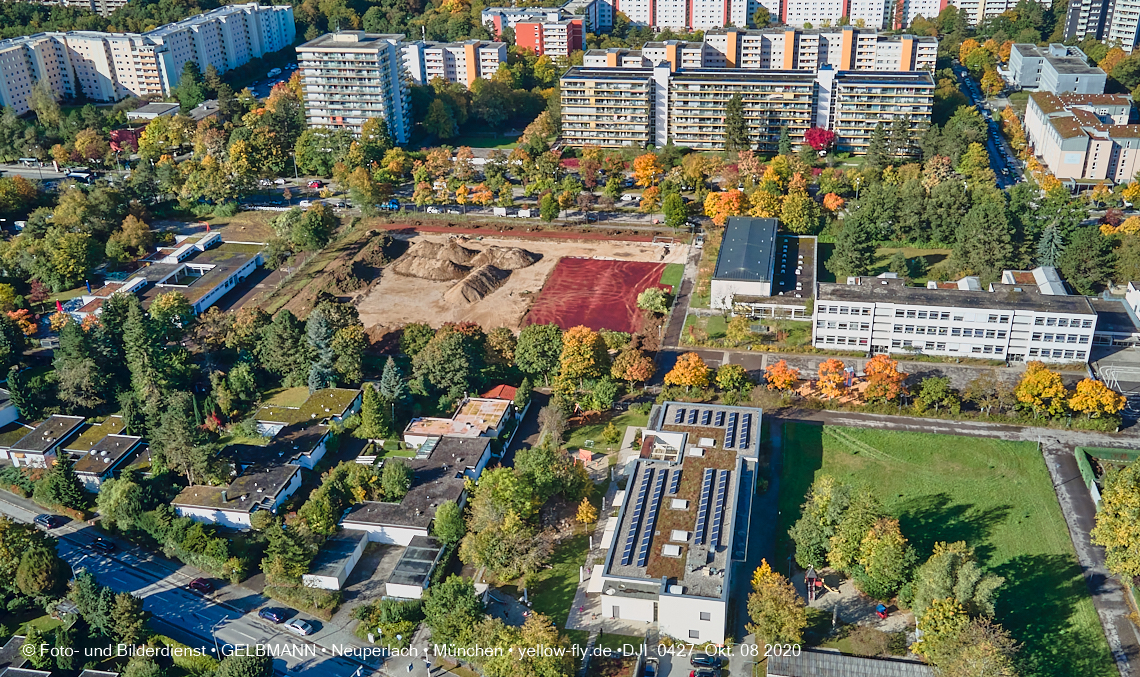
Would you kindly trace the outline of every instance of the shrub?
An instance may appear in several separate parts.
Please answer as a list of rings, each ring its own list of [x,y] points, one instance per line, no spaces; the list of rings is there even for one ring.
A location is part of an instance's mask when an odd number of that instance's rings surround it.
[[[343,598],[340,592],[300,586],[283,586],[267,585],[264,589],[265,594],[277,600],[326,620],[331,620],[333,615]]]
[[[191,651],[189,647],[169,637],[162,635],[154,635],[154,641],[159,644],[176,650],[171,652],[173,664],[180,668],[193,677],[206,677],[214,674],[220,662],[208,655],[194,655],[195,652]]]

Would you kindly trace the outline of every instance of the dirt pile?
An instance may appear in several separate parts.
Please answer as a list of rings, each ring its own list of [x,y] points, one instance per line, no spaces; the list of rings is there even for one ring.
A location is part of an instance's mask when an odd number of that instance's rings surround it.
[[[449,260],[421,257],[410,257],[406,255],[398,260],[391,268],[392,272],[400,275],[435,281],[450,281],[462,279],[471,271],[470,267],[456,264]]]
[[[445,292],[444,299],[453,304],[468,304],[477,302],[501,287],[510,275],[510,271],[503,270],[490,265],[484,265],[474,270],[462,280]]]
[[[477,267],[485,265],[489,265],[499,269],[509,271],[529,267],[541,259],[541,255],[530,252],[524,249],[513,247],[503,247],[492,245],[478,254],[470,260],[470,265]]]

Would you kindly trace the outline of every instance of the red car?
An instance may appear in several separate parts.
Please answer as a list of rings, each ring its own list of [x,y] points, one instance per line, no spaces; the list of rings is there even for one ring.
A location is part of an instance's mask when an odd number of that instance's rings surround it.
[[[308,183],[308,187],[314,189],[318,189],[323,187],[323,182],[318,180],[313,180]]]
[[[211,583],[207,579],[201,578],[195,578],[186,586],[191,590],[204,594],[212,592],[214,589]]]

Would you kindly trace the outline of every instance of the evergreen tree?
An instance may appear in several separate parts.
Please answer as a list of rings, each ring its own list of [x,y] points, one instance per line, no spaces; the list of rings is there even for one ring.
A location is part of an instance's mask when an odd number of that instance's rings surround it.
[[[963,268],[982,277],[984,282],[998,279],[1005,264],[1010,261],[1013,251],[1010,225],[1003,194],[985,194],[976,201],[957,229],[957,242],[954,248],[954,257]]]
[[[1037,245],[1036,256],[1036,262],[1038,266],[1057,266],[1060,259],[1064,251],[1064,242],[1058,228],[1053,225],[1049,225],[1043,230]]]
[[[305,329],[290,310],[282,310],[275,314],[271,323],[264,328],[261,340],[256,345],[257,356],[265,369],[281,378],[285,386],[298,386],[305,382],[310,369],[310,361],[308,344],[305,339]]]
[[[389,401],[394,403],[401,404],[405,402],[409,395],[409,390],[407,385],[399,368],[396,364],[393,358],[389,357],[383,370],[380,382],[380,394]]]
[[[515,407],[521,412],[531,398],[532,390],[532,385],[529,377],[524,377],[524,378],[521,384],[516,390],[514,401]]]
[[[12,365],[9,370],[6,386],[9,391],[9,396],[12,403],[16,408],[22,418],[26,420],[39,420],[39,407],[36,401],[35,394],[29,387],[27,376],[22,374],[18,366]]]
[[[836,238],[835,251],[826,264],[827,268],[839,278],[869,274],[873,266],[877,248],[871,228],[867,226],[864,219],[850,218]]]
[[[778,143],[778,151],[780,155],[789,156],[792,154],[792,143],[788,127],[785,125],[780,128],[780,135]]]
[[[41,498],[46,503],[52,505],[58,505],[74,509],[82,509],[86,503],[80,481],[74,471],[74,462],[68,454],[61,451],[57,456],[54,464],[44,479],[36,488],[37,498]]]
[[[143,609],[143,600],[128,592],[122,592],[115,595],[113,608],[111,610],[111,621],[115,638],[120,642],[133,645],[139,643],[145,635],[145,623],[150,614]]]
[[[390,406],[372,384],[365,384],[360,413],[361,423],[355,432],[356,436],[365,439],[378,439],[390,437],[392,432],[387,412]]]
[[[909,115],[899,117],[895,117],[891,125],[890,138],[890,154],[897,158],[902,159],[910,157],[913,153],[910,135],[910,128],[911,124]]]
[[[1110,242],[1099,230],[1096,226],[1085,226],[1074,231],[1063,253],[1057,261],[1062,277],[1075,287],[1079,294],[1092,294],[1107,283],[1114,267],[1115,257]]]
[[[82,653],[74,651],[74,647],[76,636],[76,632],[74,626],[69,627],[63,626],[55,628],[54,637],[54,647],[60,650],[55,657],[55,667],[62,671],[69,671],[74,670],[77,666],[76,656]]]
[[[152,447],[157,461],[178,473],[185,476],[192,486],[202,479],[208,467],[210,456],[210,451],[204,434],[196,421],[195,405],[192,395],[185,392],[178,391],[172,393],[167,399],[159,424],[153,434]]]
[[[131,387],[138,403],[146,418],[148,429],[153,429],[157,424],[162,404],[161,400],[165,385],[161,369],[163,354],[156,332],[138,302],[132,298],[133,302],[130,306],[123,327],[124,354],[131,377]]]
[[[315,358],[310,368],[308,379],[308,385],[310,393],[318,390],[335,386],[335,373],[333,368],[335,360],[335,354],[331,346],[333,330],[324,312],[318,309],[311,313],[306,323],[306,336]]]
[[[739,94],[735,94],[728,101],[725,110],[725,150],[734,151],[749,150],[751,146],[748,127],[743,114],[743,99]]]
[[[887,145],[886,131],[881,121],[876,124],[869,143],[866,156],[865,165],[870,168],[875,169],[880,171],[890,164],[890,156],[888,152]]]
[[[183,113],[187,112],[202,103],[206,98],[202,83],[202,76],[197,64],[193,59],[189,59],[183,65],[178,84],[174,89],[174,95],[178,100]]]

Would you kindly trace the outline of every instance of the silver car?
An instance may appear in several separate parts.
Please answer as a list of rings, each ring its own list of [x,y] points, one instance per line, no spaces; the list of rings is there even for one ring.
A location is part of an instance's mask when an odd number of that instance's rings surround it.
[[[314,630],[313,626],[309,623],[298,618],[294,618],[284,623],[284,628],[301,636],[306,636],[312,634]]]

